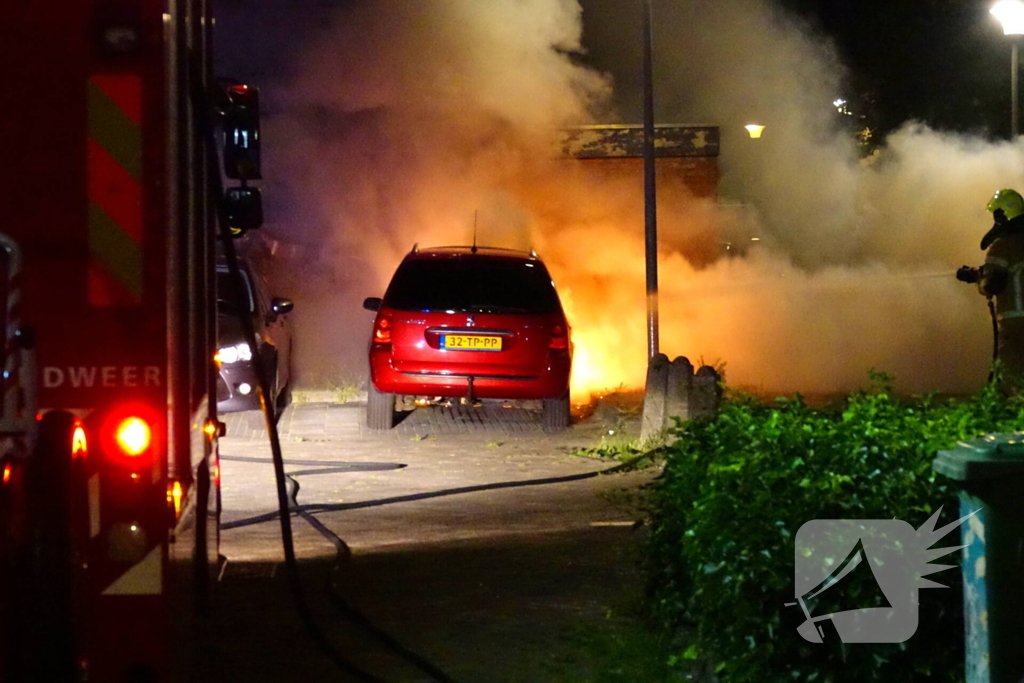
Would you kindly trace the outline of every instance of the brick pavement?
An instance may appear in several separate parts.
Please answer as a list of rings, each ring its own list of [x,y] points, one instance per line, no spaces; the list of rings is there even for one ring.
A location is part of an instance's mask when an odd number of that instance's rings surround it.
[[[417,408],[392,431],[374,431],[365,426],[365,404],[308,404],[290,406],[280,417],[279,430],[287,472],[301,472],[299,503],[349,506],[447,492],[468,491],[397,504],[318,513],[354,547],[380,547],[417,541],[441,542],[452,539],[532,531],[539,526],[550,530],[583,527],[598,516],[616,514],[599,497],[608,491],[651,477],[650,473],[559,483],[560,478],[570,478],[610,468],[614,461],[573,456],[574,451],[598,444],[605,429],[599,419],[580,423],[559,434],[544,434],[538,412],[496,405]],[[221,439],[223,520],[232,523],[277,510],[269,444],[260,413],[226,414],[227,437]],[[262,524],[223,532],[223,551],[228,557],[249,560],[276,557],[279,551],[277,524]],[[295,525],[300,554],[319,555],[332,552],[330,545],[304,523]],[[555,479],[545,486],[526,486],[474,493],[474,488]]]
[[[444,434],[470,434],[523,435],[541,432],[542,420],[540,411],[517,407],[504,407],[499,403],[486,403],[479,407],[456,405],[449,407],[432,406],[419,408],[401,415],[400,421],[394,429],[386,431],[369,430],[365,422],[365,403],[334,404],[324,403],[310,403],[291,406],[283,412],[278,424],[279,434],[283,437],[358,439],[403,439]],[[262,414],[256,411],[227,414],[221,418],[228,426],[228,436],[257,439],[266,437]]]
[[[636,562],[644,531],[632,528],[639,512],[621,504],[656,474],[655,470],[606,476],[589,476],[614,465],[614,461],[573,456],[574,449],[596,444],[607,430],[599,418],[582,422],[557,435],[543,434],[537,413],[495,407],[416,410],[395,431],[373,432],[365,428],[364,405],[302,404],[285,410],[279,422],[286,468],[300,482],[299,504],[314,505],[315,520],[346,541],[353,554],[339,571],[341,590],[380,626],[460,680],[499,683],[582,680],[575,673],[590,663],[573,634],[609,628],[612,611],[618,624],[634,620],[622,611],[627,592],[643,585]],[[229,560],[219,594],[220,641],[212,643],[203,683],[228,679],[262,683],[338,680],[338,676],[299,628],[288,600],[284,577],[272,466],[264,430],[250,426],[253,415],[227,415],[229,435],[221,440],[223,521],[243,525],[221,531],[221,550]],[[363,667],[395,683],[419,683],[425,679],[332,614],[321,590],[337,549],[305,520],[292,517],[296,551],[304,566],[305,585],[332,640]],[[552,666],[566,673],[554,679]]]

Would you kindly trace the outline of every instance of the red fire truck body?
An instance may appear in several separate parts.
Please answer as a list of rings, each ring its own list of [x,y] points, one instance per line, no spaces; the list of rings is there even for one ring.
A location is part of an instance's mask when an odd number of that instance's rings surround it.
[[[5,8],[0,51],[0,130],[4,139],[0,168],[0,281],[5,332],[0,439],[0,681],[70,680],[89,681],[174,680],[188,667],[187,631],[204,607],[218,564],[219,471],[216,451],[214,262],[215,200],[210,189],[210,138],[203,123],[212,84],[210,58],[211,12],[207,0],[76,0],[67,3],[20,2]]]

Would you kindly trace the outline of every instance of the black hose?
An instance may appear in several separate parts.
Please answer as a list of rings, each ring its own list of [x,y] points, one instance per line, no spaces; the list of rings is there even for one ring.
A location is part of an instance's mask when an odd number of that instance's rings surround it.
[[[286,464],[293,465],[299,465],[318,466],[317,469],[292,472],[291,475],[304,474],[315,474],[333,472],[365,472],[397,470],[405,468],[407,465],[400,463],[388,463],[316,460],[293,459],[289,458]],[[273,464],[272,459],[244,456],[221,456],[220,461],[229,461]]]
[[[258,396],[265,419],[271,448],[280,515],[280,523],[285,560],[286,574],[297,611],[307,631],[320,648],[340,669],[362,681],[374,683],[384,683],[384,680],[361,669],[337,651],[317,623],[308,607],[302,587],[294,546],[290,514],[285,514],[290,507],[282,452],[273,402],[270,398],[270,383],[265,367],[258,354],[254,352],[252,365],[257,378]],[[245,300],[239,290],[243,286],[232,237],[222,212],[222,206],[218,206],[218,215],[228,268],[236,290],[236,301],[241,302]],[[240,315],[244,337],[251,349],[258,349],[254,326],[248,316]],[[245,309],[239,306],[240,311]]]
[[[994,380],[996,369],[996,364],[998,360],[999,338],[999,332],[997,315],[994,297],[988,296],[987,301],[991,319],[993,332],[993,340],[992,363],[988,377],[987,382],[990,383]]]
[[[350,559],[352,554],[351,550],[344,540],[335,534],[318,519],[308,512],[299,508],[297,497],[301,486],[296,478],[300,473],[291,473],[286,475],[292,486],[289,496],[291,505],[290,510],[301,517],[336,547],[336,563],[341,559]]]
[[[301,507],[296,499],[301,486],[295,478],[299,473],[286,475],[293,485],[291,493],[292,510],[299,515],[336,548],[335,562],[326,581],[326,591],[333,605],[343,616],[439,683],[457,683],[433,663],[402,645],[397,639],[378,627],[368,618],[341,595],[337,589],[335,578],[342,567],[342,563],[351,559],[351,550],[344,540],[332,531],[312,514]]]
[[[326,589],[333,605],[346,618],[425,673],[440,683],[457,683],[443,671],[426,659],[402,645],[398,640],[378,627],[342,595],[337,586],[336,580],[344,562],[351,559],[351,550],[344,540],[316,518],[312,511],[325,511],[409,501],[475,491],[582,480],[628,470],[642,460],[650,457],[651,453],[644,453],[625,462],[604,470],[560,477],[554,477],[516,482],[504,482],[403,496],[360,504],[318,505],[300,505],[298,501],[299,483],[295,477],[304,474],[321,474],[336,469],[328,467],[321,470],[309,470],[286,474],[292,485],[289,512],[299,515],[336,548],[335,562],[326,583]],[[225,529],[248,525],[255,522],[244,520],[233,524],[223,525]]]
[[[440,683],[456,683],[447,674],[428,660],[404,646],[394,637],[378,627],[343,596],[337,586],[337,576],[344,562],[351,559],[351,550],[344,540],[332,531],[315,516],[314,512],[345,510],[383,505],[479,491],[577,481],[630,470],[641,461],[652,457],[652,452],[645,452],[627,461],[602,470],[558,477],[478,485],[349,504],[317,504],[303,505],[298,502],[298,494],[301,487],[295,476],[325,474],[341,468],[330,467],[289,473],[285,475],[290,484],[288,515],[295,514],[301,517],[335,547],[336,554],[334,564],[326,582],[326,589],[333,606],[347,619],[425,673]],[[254,525],[272,520],[284,513],[280,511],[225,524],[221,527],[226,530]],[[265,462],[265,459],[234,457],[235,460]],[[332,464],[328,461],[319,461],[326,465]]]
[[[240,313],[239,317],[245,341],[253,351],[253,368],[257,378],[258,394],[269,437],[274,467],[287,579],[297,612],[308,633],[321,650],[339,669],[361,681],[373,683],[386,683],[383,679],[364,671],[340,653],[329,640],[315,620],[306,601],[301,583],[294,546],[289,510],[289,500],[274,405],[270,398],[270,383],[265,366],[260,360],[255,331],[251,318]],[[212,109],[206,93],[202,91],[198,70],[194,60],[190,60],[192,68],[192,95],[200,132],[207,148],[207,171],[211,186],[209,190],[215,199],[217,221],[236,301],[240,304],[245,301],[244,286],[230,229],[228,225],[221,172],[212,122]],[[238,305],[238,311],[247,310],[247,306]]]
[[[462,494],[491,490],[572,482],[630,470],[639,462],[649,458],[653,455],[649,452],[639,455],[627,461],[603,470],[562,476],[494,483],[452,488],[367,501],[348,503],[314,504],[299,505],[290,511],[296,514],[353,510]],[[240,528],[273,521],[281,514],[280,510],[230,522],[224,523],[220,527],[225,530]]]

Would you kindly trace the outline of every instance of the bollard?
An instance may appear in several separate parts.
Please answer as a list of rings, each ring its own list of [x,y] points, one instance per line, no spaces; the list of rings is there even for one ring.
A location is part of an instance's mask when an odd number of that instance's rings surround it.
[[[1024,556],[1024,507],[1021,503],[1021,494],[1024,489],[1024,433],[987,436],[958,444],[954,449],[939,451],[933,463],[935,471],[961,483],[960,516],[979,511],[961,527],[963,548],[961,563],[964,591],[966,683],[1016,683],[1024,678],[1024,648],[1020,648],[1019,637],[1024,628]]]
[[[694,378],[689,411],[690,419],[715,418],[721,405],[722,395],[721,376],[715,369],[709,366],[702,366],[697,372]]]
[[[659,437],[665,428],[668,379],[670,365],[667,355],[659,354],[649,361],[643,407],[641,434],[641,441],[646,442]]]
[[[664,427],[670,428],[675,426],[672,417],[677,417],[683,421],[690,420],[691,398],[694,382],[694,367],[687,358],[680,356],[673,360],[668,371],[666,395],[665,420]]]

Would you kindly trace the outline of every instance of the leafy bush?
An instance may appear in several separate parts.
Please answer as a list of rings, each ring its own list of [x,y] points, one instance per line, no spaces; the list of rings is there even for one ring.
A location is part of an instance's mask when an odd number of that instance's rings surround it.
[[[933,396],[900,399],[893,396],[886,375],[874,375],[876,389],[851,395],[840,409],[811,409],[801,398],[777,400],[769,407],[750,397],[729,397],[716,419],[681,424],[672,432],[679,439],[666,450],[666,468],[656,487],[649,558],[655,612],[670,628],[688,627],[691,646],[677,658],[705,660],[725,682],[818,681],[963,681],[962,595],[959,570],[949,569],[930,576],[949,589],[922,589],[917,634],[903,644],[806,643],[795,631],[804,618],[801,608],[783,605],[793,601],[794,535],[802,524],[813,519],[903,519],[918,528],[938,506],[944,506],[939,525],[957,519],[956,484],[932,472],[934,452],[980,434],[1015,431],[1024,425],[1024,399],[1004,397],[991,385],[969,400],[939,399]],[[939,545],[959,545],[953,532]]]

